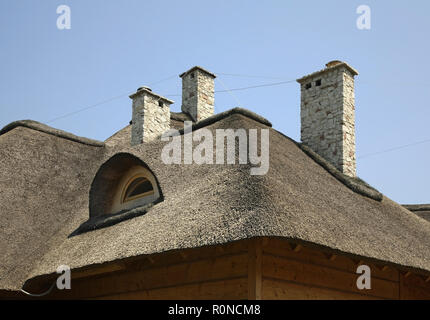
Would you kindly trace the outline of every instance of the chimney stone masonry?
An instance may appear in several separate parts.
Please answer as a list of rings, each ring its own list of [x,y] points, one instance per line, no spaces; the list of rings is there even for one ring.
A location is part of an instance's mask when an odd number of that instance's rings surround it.
[[[196,122],[212,116],[214,113],[214,79],[217,77],[212,73],[200,67],[196,66],[181,74],[182,82],[182,102],[181,111],[190,115],[192,119]]]
[[[132,121],[131,144],[132,146],[151,141],[155,139],[170,129],[170,105],[174,102],[170,100],[152,92],[151,88],[145,87],[139,87],[135,93],[129,96],[132,100]]]
[[[346,63],[335,60],[326,64],[326,68],[303,77],[297,80],[301,86],[301,141],[334,165],[338,169],[345,174],[352,177],[356,177],[355,126],[355,108],[354,85],[354,76],[358,75],[357,71]]]

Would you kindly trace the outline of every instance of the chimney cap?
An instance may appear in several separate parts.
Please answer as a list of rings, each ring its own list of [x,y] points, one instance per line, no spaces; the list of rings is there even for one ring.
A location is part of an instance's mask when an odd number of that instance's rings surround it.
[[[338,60],[333,60],[331,61],[330,61],[325,65],[327,68],[336,66],[337,65],[342,63],[342,61]]]
[[[213,73],[199,66],[195,66],[193,67],[187,71],[179,75],[180,78],[184,77],[186,75],[192,72],[192,71],[199,70],[205,73],[214,78],[216,78],[216,75]]]
[[[302,84],[310,78],[315,77],[329,70],[332,70],[337,68],[344,67],[349,71],[355,76],[359,74],[358,71],[345,62],[337,60],[332,60],[326,64],[326,68],[307,75],[300,78],[296,80],[298,83]]]
[[[152,89],[146,86],[142,86],[138,88],[137,91],[129,96],[132,100],[133,99],[142,94],[145,93],[152,96],[161,101],[163,101],[169,104],[173,104],[175,102],[167,98],[153,92],[152,93]]]
[[[137,91],[139,91],[143,89],[145,89],[152,92],[152,89],[150,87],[146,86],[142,86],[138,88]]]

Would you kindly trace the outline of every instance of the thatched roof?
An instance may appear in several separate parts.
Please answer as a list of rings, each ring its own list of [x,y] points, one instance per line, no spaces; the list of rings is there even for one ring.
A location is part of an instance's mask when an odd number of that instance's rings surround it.
[[[115,135],[115,144],[108,140],[104,147],[93,146],[19,125],[0,136],[0,218],[2,231],[0,235],[1,250],[3,258],[0,262],[0,288],[15,290],[21,287],[24,281],[33,277],[54,272],[59,265],[64,264],[77,268],[128,257],[162,252],[175,249],[199,247],[261,236],[272,236],[286,238],[342,253],[430,272],[430,224],[395,202],[385,197],[378,201],[355,190],[303,151],[298,144],[270,127],[270,123],[254,117],[250,112],[229,111],[215,121],[207,121],[205,128],[213,130],[220,128],[266,128],[270,130],[270,170],[263,176],[250,176],[250,165],[165,165],[161,160],[161,151],[166,142],[156,141],[133,147],[129,146],[129,136],[122,132]],[[101,165],[117,153],[129,153],[139,158],[151,169],[158,179],[165,200],[147,209],[146,213],[107,227],[69,237],[75,230],[89,218],[89,192],[92,181]]]
[[[106,150],[102,147],[90,145],[83,141],[69,139],[53,131],[40,129],[39,125],[31,127],[25,122],[19,122],[23,125],[18,125],[9,130],[2,129],[0,137],[0,248],[2,258],[0,262],[0,288],[7,289],[17,289],[28,279],[28,275],[34,267],[50,249],[49,242],[57,236],[59,231],[63,226],[74,222],[75,215],[74,208],[89,206],[84,194],[89,191],[93,175],[97,172],[99,159],[102,159]]]
[[[412,212],[413,212],[420,217],[430,222],[430,204],[419,204],[415,205],[403,205],[404,207]]]

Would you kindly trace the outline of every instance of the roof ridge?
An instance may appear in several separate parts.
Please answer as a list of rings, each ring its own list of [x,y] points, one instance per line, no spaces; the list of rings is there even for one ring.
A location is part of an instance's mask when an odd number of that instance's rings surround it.
[[[402,206],[409,210],[414,212],[419,211],[430,211],[430,204],[403,204]]]
[[[272,127],[272,123],[265,118],[249,110],[244,108],[237,107],[232,109],[219,113],[195,123],[192,126],[192,130],[197,130],[201,128],[212,124],[230,116],[234,114],[240,114],[270,127]],[[184,133],[184,128],[178,130],[180,134]]]
[[[170,118],[171,120],[182,121],[192,121],[192,119],[190,115],[186,112],[175,112],[171,111],[170,114]]]
[[[318,154],[314,151],[308,146],[302,143],[298,142],[279,131],[275,130],[278,132],[285,138],[290,140],[296,145],[308,156],[328,172],[339,181],[347,187],[354,192],[380,202],[383,198],[383,194],[358,177],[354,178],[346,175],[340,171],[327,160]]]
[[[357,177],[352,177],[348,176],[340,171],[328,161],[314,151],[308,146],[302,143],[297,142],[293,140],[299,148],[303,151],[312,159],[321,166],[333,176],[342,183],[350,189],[355,192],[362,195],[377,201],[382,201],[384,195],[368,184],[363,180]]]
[[[0,131],[0,136],[8,132],[17,127],[22,127],[32,129],[41,132],[49,134],[57,137],[87,145],[97,147],[104,147],[105,143],[100,141],[88,138],[77,136],[71,133],[58,129],[54,128],[42,123],[32,120],[19,120],[10,123],[4,127]]]

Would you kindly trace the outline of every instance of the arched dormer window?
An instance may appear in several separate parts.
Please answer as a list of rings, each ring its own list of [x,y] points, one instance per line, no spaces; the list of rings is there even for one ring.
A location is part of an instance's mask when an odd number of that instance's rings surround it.
[[[139,165],[135,165],[127,169],[119,180],[115,191],[113,195],[113,199],[111,207],[108,211],[109,213],[113,213],[134,208],[135,207],[142,206],[155,201],[160,197],[160,195],[157,182],[153,174],[145,166]]]
[[[100,167],[92,183],[89,196],[89,219],[80,226],[70,236],[109,226],[134,217],[145,214],[153,205],[163,200],[163,196],[157,179],[155,175],[145,163],[134,155],[127,153],[119,153],[112,157]]]
[[[154,189],[150,181],[145,177],[141,175],[138,175],[131,178],[124,190],[121,198],[121,202],[123,203],[132,201],[153,195],[154,193]]]

